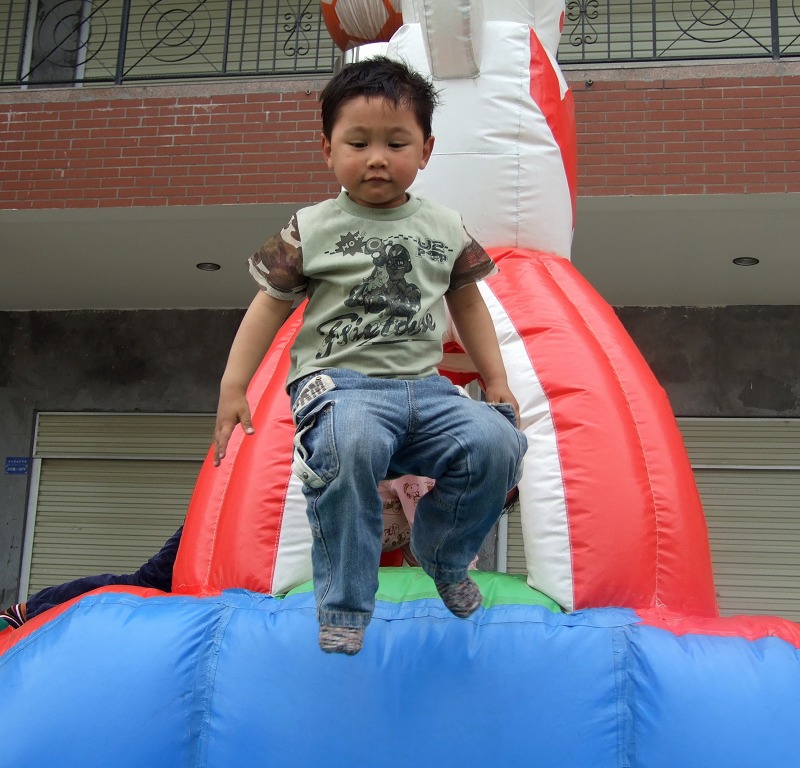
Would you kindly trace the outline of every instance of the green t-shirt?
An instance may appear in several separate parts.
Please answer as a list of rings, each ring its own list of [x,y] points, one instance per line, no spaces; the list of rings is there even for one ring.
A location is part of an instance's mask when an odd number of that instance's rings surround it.
[[[490,258],[465,230],[458,212],[412,195],[402,207],[375,209],[357,205],[343,192],[336,198],[298,211],[289,224],[250,258],[250,270],[259,285],[271,295],[284,300],[307,297],[302,326],[292,347],[288,382],[325,368],[346,368],[377,377],[416,379],[434,374],[442,355],[442,338],[447,326],[444,294],[492,274],[496,269]]]

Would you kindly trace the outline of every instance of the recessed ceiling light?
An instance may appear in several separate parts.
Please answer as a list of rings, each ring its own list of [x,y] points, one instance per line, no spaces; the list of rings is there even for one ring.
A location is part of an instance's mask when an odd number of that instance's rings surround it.
[[[220,264],[211,262],[203,262],[196,264],[196,268],[202,271],[207,271],[211,272],[220,270],[221,268]]]
[[[755,265],[759,263],[759,259],[754,257],[737,257],[732,260],[735,265],[740,266],[751,266]]]

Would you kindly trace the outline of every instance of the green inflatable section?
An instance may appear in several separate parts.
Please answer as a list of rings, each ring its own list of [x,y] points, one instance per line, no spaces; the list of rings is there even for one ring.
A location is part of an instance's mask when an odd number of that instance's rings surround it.
[[[470,571],[470,575],[478,585],[484,597],[483,604],[485,608],[501,605],[524,604],[541,606],[555,613],[562,612],[560,606],[544,594],[527,586],[525,575],[520,575],[479,571]],[[396,603],[439,597],[432,580],[419,567],[381,567],[379,571],[379,586],[377,600]],[[288,592],[286,596],[313,591],[312,582],[308,581]]]

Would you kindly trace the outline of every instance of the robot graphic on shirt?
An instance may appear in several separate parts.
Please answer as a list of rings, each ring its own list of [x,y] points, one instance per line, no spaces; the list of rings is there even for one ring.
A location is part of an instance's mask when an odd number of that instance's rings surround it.
[[[377,314],[392,317],[413,317],[420,308],[420,290],[418,286],[407,281],[405,275],[413,270],[409,252],[405,246],[397,243],[387,243],[378,238],[370,238],[365,244],[368,253],[372,253],[373,269],[369,276],[358,286],[354,287],[345,303],[347,307],[363,306],[366,313]]]

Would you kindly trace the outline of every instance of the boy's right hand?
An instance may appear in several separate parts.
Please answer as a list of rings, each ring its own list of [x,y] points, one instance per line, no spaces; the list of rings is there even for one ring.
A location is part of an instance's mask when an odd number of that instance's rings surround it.
[[[254,429],[252,425],[250,408],[244,392],[230,392],[223,389],[220,395],[213,441],[214,449],[214,465],[219,466],[226,453],[227,444],[237,423],[241,424],[246,435],[254,434]]]
[[[279,330],[292,308],[292,302],[275,299],[263,291],[259,291],[244,316],[234,339],[220,386],[220,394],[214,436],[214,465],[219,466],[226,453],[227,444],[237,423],[241,424],[246,435],[254,434],[250,410],[246,397],[247,388]]]

